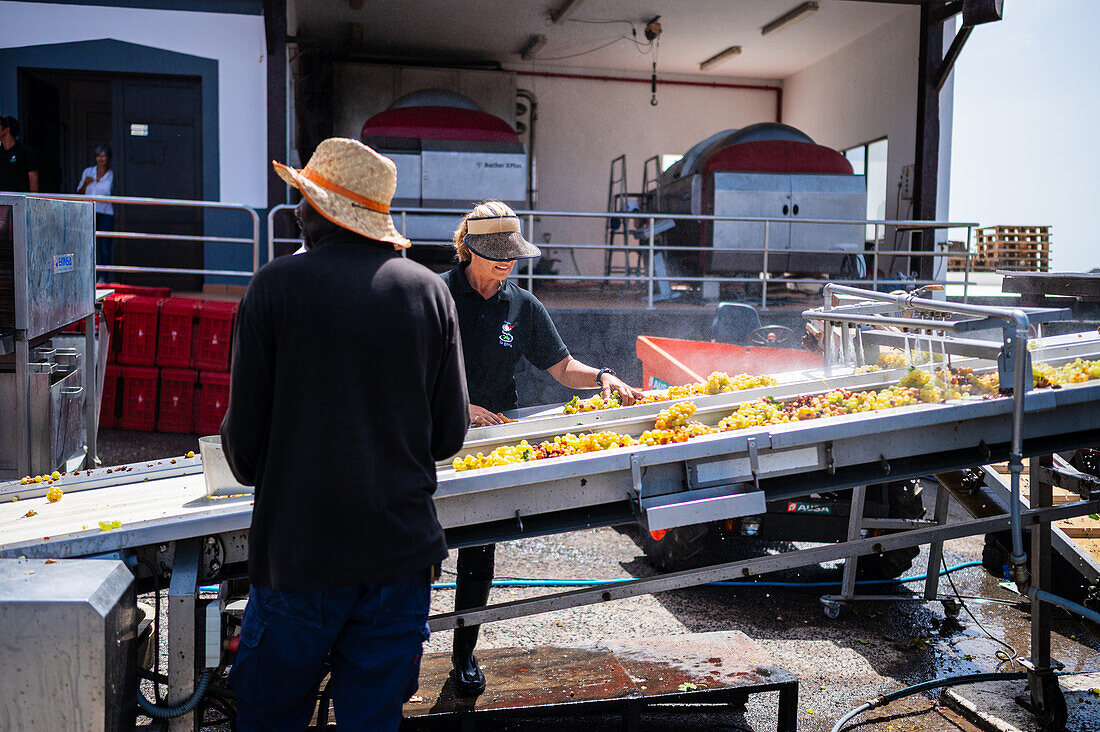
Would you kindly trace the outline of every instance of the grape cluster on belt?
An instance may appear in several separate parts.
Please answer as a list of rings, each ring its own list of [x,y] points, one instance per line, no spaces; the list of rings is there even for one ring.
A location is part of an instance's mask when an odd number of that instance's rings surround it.
[[[1038,387],[1045,387],[1070,383],[1079,383],[1093,379],[1100,378],[1100,361],[1088,361],[1076,358],[1073,362],[1057,367],[1053,367],[1045,363],[1034,364],[1032,369],[1033,377],[1033,386]]]
[[[683,442],[700,435],[906,406],[924,402],[938,402],[972,396],[997,394],[999,385],[996,371],[977,376],[968,368],[950,369],[943,367],[934,371],[912,368],[898,384],[876,391],[853,391],[842,387],[822,394],[802,395],[784,402],[764,397],[741,403],[714,428],[692,419],[697,405],[692,401],[679,402],[661,410],[655,418],[654,428],[645,431],[636,439],[628,435],[608,431],[582,434],[569,433],[532,446],[525,441],[518,444],[499,447],[486,456],[481,453],[455,458],[451,465],[459,471],[631,446],[655,446]],[[1078,360],[1058,367],[1037,363],[1033,368],[1033,378],[1036,388],[1100,379],[1100,361]]]
[[[710,374],[706,381],[674,386],[662,392],[646,395],[636,400],[634,404],[647,404],[681,398],[711,395],[765,386],[775,385],[777,381],[774,377],[767,375],[756,376],[745,373],[738,374],[732,377],[726,373],[717,371]],[[609,400],[605,400],[600,393],[585,400],[577,396],[565,405],[564,414],[571,414],[612,408],[621,406],[621,397],[617,392],[613,392]]]

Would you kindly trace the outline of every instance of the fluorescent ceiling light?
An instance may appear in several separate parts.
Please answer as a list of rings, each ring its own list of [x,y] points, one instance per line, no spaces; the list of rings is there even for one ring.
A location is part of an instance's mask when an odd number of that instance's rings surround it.
[[[547,36],[543,35],[533,35],[528,38],[520,52],[522,60],[528,60],[540,51],[544,47],[547,42]]]
[[[769,35],[797,22],[818,10],[819,6],[819,2],[805,2],[785,14],[765,25],[761,30],[762,35]]]
[[[740,54],[742,50],[740,46],[732,46],[728,48],[700,63],[699,67],[700,71],[705,71],[731,58]]]
[[[567,0],[559,9],[550,12],[550,19],[553,24],[561,24],[568,20],[569,18],[585,0]]]

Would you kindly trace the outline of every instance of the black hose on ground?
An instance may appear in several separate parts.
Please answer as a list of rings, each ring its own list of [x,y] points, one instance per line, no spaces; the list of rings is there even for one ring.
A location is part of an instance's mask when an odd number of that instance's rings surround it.
[[[920,683],[884,694],[869,701],[848,713],[837,722],[830,732],[839,732],[847,722],[864,712],[884,705],[898,699],[932,689],[991,681],[1018,680],[1027,678],[1027,672],[1012,672],[1010,673],[980,673],[936,679]]]

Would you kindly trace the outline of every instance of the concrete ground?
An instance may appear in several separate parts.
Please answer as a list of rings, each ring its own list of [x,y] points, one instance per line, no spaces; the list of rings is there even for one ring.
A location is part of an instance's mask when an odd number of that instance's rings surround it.
[[[825,617],[819,597],[834,588],[788,586],[698,587],[485,625],[479,648],[529,647],[550,644],[585,647],[610,638],[640,639],[678,634],[739,630],[761,645],[778,665],[799,678],[798,730],[827,732],[845,713],[879,694],[943,676],[1010,669],[1012,656],[1028,656],[1029,618],[1021,597],[977,566],[953,573],[955,589],[944,579],[940,591],[962,596],[965,608],[957,624],[945,619],[941,604],[907,600],[853,603],[835,621]],[[632,536],[609,527],[499,544],[497,554],[497,577],[546,579],[643,577],[655,574]],[[909,730],[977,730],[975,715],[941,703],[937,691],[902,699],[858,716],[846,729],[898,732]],[[775,730],[777,695],[751,696],[743,712],[684,708],[642,714],[641,730]],[[103,431],[100,442],[104,465],[183,454],[197,445],[195,436]],[[1057,614],[1053,624],[1053,654],[1070,672],[1100,671],[1100,644],[1085,625],[1065,614]],[[565,713],[559,716],[521,716],[495,722],[477,722],[475,730],[617,729],[618,717],[583,718]],[[1063,678],[1069,708],[1071,732],[1100,729],[1100,699],[1089,691],[1100,683],[1088,677]],[[1016,713],[1013,697],[1023,686],[1019,684],[974,695],[967,687],[956,687],[960,698],[977,698],[977,708],[1000,708]],[[836,566],[815,566],[768,576],[767,580],[787,583],[836,582],[840,572]],[[944,563],[951,566],[981,559],[983,536],[947,542]],[[490,601],[501,602],[553,591],[540,588],[495,588]],[[453,608],[453,590],[435,590],[431,610],[442,613]],[[449,653],[451,632],[440,632],[425,646],[426,653]],[[444,566],[444,582],[453,578],[454,554]],[[919,574],[927,553],[922,551],[909,575]],[[431,729],[459,729],[457,720],[454,725],[430,725]],[[924,502],[931,509],[933,494],[926,490]],[[963,519],[954,505],[951,520]]]

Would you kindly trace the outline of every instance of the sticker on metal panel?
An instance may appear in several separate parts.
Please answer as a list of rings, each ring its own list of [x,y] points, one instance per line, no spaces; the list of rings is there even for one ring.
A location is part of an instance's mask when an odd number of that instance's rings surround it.
[[[832,514],[832,504],[810,502],[792,501],[787,504],[787,513],[812,514]]]
[[[53,272],[56,274],[73,271],[74,267],[74,254],[70,253],[57,255],[53,256]]]

